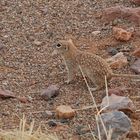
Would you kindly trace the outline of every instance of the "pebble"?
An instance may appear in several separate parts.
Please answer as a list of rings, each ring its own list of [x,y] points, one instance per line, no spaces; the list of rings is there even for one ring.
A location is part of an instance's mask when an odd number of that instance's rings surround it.
[[[56,116],[60,119],[69,119],[75,116],[75,110],[74,110],[69,106],[63,105],[61,105],[57,107],[56,110]]]
[[[111,56],[112,54],[112,56],[117,54],[118,52],[118,50],[116,48],[110,47],[106,49],[108,50],[107,51]]]
[[[60,122],[63,123],[68,123],[70,121],[67,119],[61,119]]]
[[[24,97],[18,97],[17,99],[22,103],[28,103],[29,102],[28,98]]]
[[[43,118],[49,118],[47,119],[54,118],[55,113],[50,111],[46,111],[42,113]]]
[[[0,89],[0,98],[5,99],[12,98],[16,98],[16,97],[12,92],[8,90],[4,90]]]
[[[102,31],[94,31],[91,33],[95,36],[99,35],[101,32]]]
[[[35,39],[33,43],[38,46],[39,46],[43,43],[40,41],[36,40]]]
[[[41,9],[41,10],[44,15],[46,15],[48,12],[48,7],[46,6]]]
[[[56,127],[57,126],[57,122],[55,120],[52,120],[48,121],[49,128],[50,127]]]
[[[57,85],[52,85],[50,86],[46,89],[43,90],[41,94],[41,96],[43,99],[48,101],[49,100],[57,96],[58,96],[59,92],[59,87],[58,89]]]
[[[85,128],[85,126],[80,125],[76,127],[76,134],[78,135],[82,135],[90,132],[90,129],[89,128]]]

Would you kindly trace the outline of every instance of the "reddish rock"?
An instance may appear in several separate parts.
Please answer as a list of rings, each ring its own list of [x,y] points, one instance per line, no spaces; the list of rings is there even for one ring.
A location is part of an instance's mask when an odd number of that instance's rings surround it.
[[[133,55],[140,58],[140,48],[137,48],[133,53]]]
[[[111,96],[113,94],[120,96],[122,96],[125,89],[123,88],[121,88],[117,87],[119,88],[109,89],[108,92],[109,96]]]
[[[135,25],[140,26],[140,9],[139,7],[135,8],[131,8],[122,6],[117,6],[113,7],[107,8],[103,11],[102,18],[103,16],[103,20],[105,20],[109,22],[112,21],[117,18],[124,19],[128,20],[134,23]]]
[[[25,97],[18,97],[17,99],[22,103],[28,103],[30,101]]]
[[[140,0],[130,0],[134,3],[140,5]]]
[[[127,62],[127,57],[124,56],[122,52],[118,53],[112,57],[107,59],[107,61],[112,69],[122,68],[123,66],[127,65],[128,61]]]
[[[75,110],[74,110],[69,106],[61,105],[57,107],[56,110],[56,114],[58,118],[63,119],[67,119],[71,118],[75,116]]]
[[[8,90],[4,90],[0,89],[0,98],[4,99],[11,98],[16,98],[16,97],[12,92]]]
[[[129,32],[121,28],[115,27],[113,29],[113,33],[116,39],[122,41],[126,41],[130,40],[131,36],[132,36],[132,32]]]

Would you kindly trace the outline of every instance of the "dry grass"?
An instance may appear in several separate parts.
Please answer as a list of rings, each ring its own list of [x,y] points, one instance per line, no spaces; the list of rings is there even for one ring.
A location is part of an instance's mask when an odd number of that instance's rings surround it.
[[[8,131],[0,130],[0,140],[58,140],[57,136],[55,135],[57,134],[52,134],[48,132],[47,134],[46,134],[41,131],[41,127],[40,127],[35,131],[33,131],[34,125],[34,121],[31,123],[28,131],[26,129],[25,131],[26,120],[24,116],[23,115],[23,119],[21,119],[20,123],[19,130]]]
[[[79,66],[80,70],[85,82],[89,92],[93,101],[94,106],[92,107],[95,108],[96,108],[97,114],[95,115],[96,121],[98,132],[98,139],[101,140],[102,140],[100,130],[99,124],[98,123],[100,119],[101,122],[106,135],[107,140],[111,140],[112,132],[112,130],[109,130],[109,132],[106,128],[106,126],[105,126],[103,121],[101,117],[101,112],[106,108],[109,106],[109,102],[108,95],[109,97],[108,92],[108,86],[106,77],[105,75],[105,80],[106,94],[108,100],[107,101],[107,106],[106,106],[100,110],[98,109],[98,105],[97,105],[92,93],[88,83],[84,74],[82,70],[81,66]],[[95,138],[95,136],[91,133],[93,137],[94,140]]]

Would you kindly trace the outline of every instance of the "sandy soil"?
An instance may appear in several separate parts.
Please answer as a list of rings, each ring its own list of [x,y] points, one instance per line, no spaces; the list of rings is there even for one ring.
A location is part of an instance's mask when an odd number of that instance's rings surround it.
[[[32,102],[24,104],[15,99],[0,100],[0,125],[4,130],[18,127],[19,123],[19,118],[22,118],[23,112],[27,117],[28,122],[35,118],[37,127],[41,123],[51,130],[48,126],[49,119],[42,113],[33,113],[38,111],[53,110],[57,106],[63,104],[69,105],[75,108],[80,108],[84,106],[92,105],[93,103],[83,80],[75,79],[74,84],[64,85],[61,87],[59,96],[50,101],[43,101],[40,96],[41,90],[53,84],[62,85],[66,79],[66,70],[63,62],[60,56],[56,57],[52,56],[53,49],[52,46],[60,39],[71,36],[78,48],[84,51],[89,51],[100,55],[105,58],[110,57],[107,52],[107,47],[112,46],[113,47],[119,45],[123,47],[131,45],[132,47],[131,51],[124,54],[131,58],[128,65],[122,69],[114,70],[117,73],[130,73],[135,74],[130,70],[130,66],[133,61],[130,56],[136,45],[140,45],[140,43],[137,37],[133,37],[131,41],[124,43],[119,42],[114,39],[111,32],[112,27],[111,24],[104,24],[101,20],[100,15],[102,10],[107,7],[118,5],[122,5],[132,7],[137,7],[127,0],[100,0],[96,1],[90,0],[71,0],[67,1],[63,0],[10,0],[0,0],[0,41],[5,45],[3,49],[0,50],[0,88],[9,90],[16,94],[16,96],[24,96],[30,98]],[[93,129],[95,125],[95,111],[90,109],[85,111],[79,111],[76,116],[76,117],[66,123],[66,129],[62,131],[59,131],[58,136],[60,135],[62,139],[72,139],[76,132],[78,126],[83,126],[88,128],[88,124]],[[124,96],[128,96],[132,99],[138,110],[140,109],[140,101],[135,97],[139,95],[140,91],[140,83],[123,78],[113,78],[108,85],[112,88],[119,87],[125,87]],[[96,91],[93,95],[95,97],[97,104],[101,102],[103,95]],[[139,130],[140,126],[140,119],[138,120],[133,120],[133,130]],[[133,27],[132,24],[122,20],[122,22],[118,23],[118,26]],[[86,134],[79,136],[81,140],[85,140],[92,139],[92,136]],[[95,37],[92,32],[100,29],[101,35]]]

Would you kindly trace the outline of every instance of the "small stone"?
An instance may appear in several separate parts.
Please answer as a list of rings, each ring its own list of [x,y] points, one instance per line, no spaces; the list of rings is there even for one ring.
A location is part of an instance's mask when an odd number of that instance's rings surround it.
[[[16,98],[16,97],[12,92],[8,90],[4,90],[0,89],[0,98],[5,99],[12,98]]]
[[[134,59],[132,56],[128,55],[127,57],[127,61],[130,62]]]
[[[69,119],[75,116],[75,110],[74,110],[69,106],[63,105],[61,105],[57,107],[56,110],[56,116],[60,119]]]
[[[55,85],[52,85],[48,87],[48,88],[43,90],[41,94],[41,97],[45,100],[49,100],[57,96],[58,96],[59,92],[59,88]]]
[[[43,43],[37,40],[34,40],[34,44],[38,46],[39,46]]]
[[[112,111],[116,110],[125,109],[132,110],[132,112],[136,110],[136,109],[132,101],[132,99],[131,101],[128,97],[120,96],[113,94],[112,95],[107,97],[107,96],[104,97],[101,104],[101,109],[105,108],[104,111]]]
[[[112,54],[112,56],[117,54],[118,52],[118,50],[114,48],[110,47],[106,49],[108,50],[107,51],[111,56]]]
[[[47,119],[54,118],[54,114],[55,116],[54,112],[48,111],[46,111],[42,113],[43,118],[49,118]]]
[[[122,52],[121,52],[119,53],[118,53],[112,57],[107,59],[107,61],[112,69],[116,69],[121,68],[127,65],[128,64],[127,57],[124,56]]]
[[[101,32],[102,31],[94,31],[91,33],[95,36],[99,35]]]
[[[48,123],[49,127],[56,127],[57,125],[57,124],[54,120],[50,120]]]
[[[132,32],[129,32],[121,28],[115,27],[113,27],[113,33],[116,39],[122,41],[126,41],[130,40],[131,36],[132,36]]]
[[[131,68],[135,73],[140,74],[140,59],[136,60],[131,66]]]
[[[18,100],[22,103],[28,103],[30,101],[25,97],[18,97]]]
[[[41,11],[45,16],[48,12],[48,7],[46,6],[42,8]]]
[[[111,111],[113,112],[103,113],[101,115],[101,119],[98,116],[97,120],[98,118],[97,122],[99,126],[101,139],[103,140],[107,139],[106,136],[106,134],[103,127],[102,122],[105,126],[107,132],[111,131],[112,132],[111,134],[111,138],[109,139],[114,140],[119,140],[117,139],[121,138],[127,134],[130,130],[132,126],[131,121],[128,117],[128,116],[123,113],[124,112],[118,111]],[[98,135],[98,127],[96,126],[95,130],[95,134]],[[100,120],[102,119],[102,121]]]
[[[51,130],[54,132],[67,131],[69,128],[69,126],[60,124],[56,124],[58,125],[54,127],[53,126]]]
[[[76,134],[81,135],[85,134],[90,132],[90,129],[85,127],[86,126],[77,126],[76,129]]]
[[[137,48],[133,53],[134,56],[140,58],[140,48]]]
[[[10,37],[7,35],[2,36],[5,38],[6,38]]]
[[[34,41],[35,40],[34,36],[30,35],[26,37],[28,38],[27,39],[30,41]]]
[[[68,123],[70,121],[67,119],[61,119],[60,122],[63,123]]]
[[[8,112],[2,112],[0,113],[4,116],[7,116],[11,114]]]

